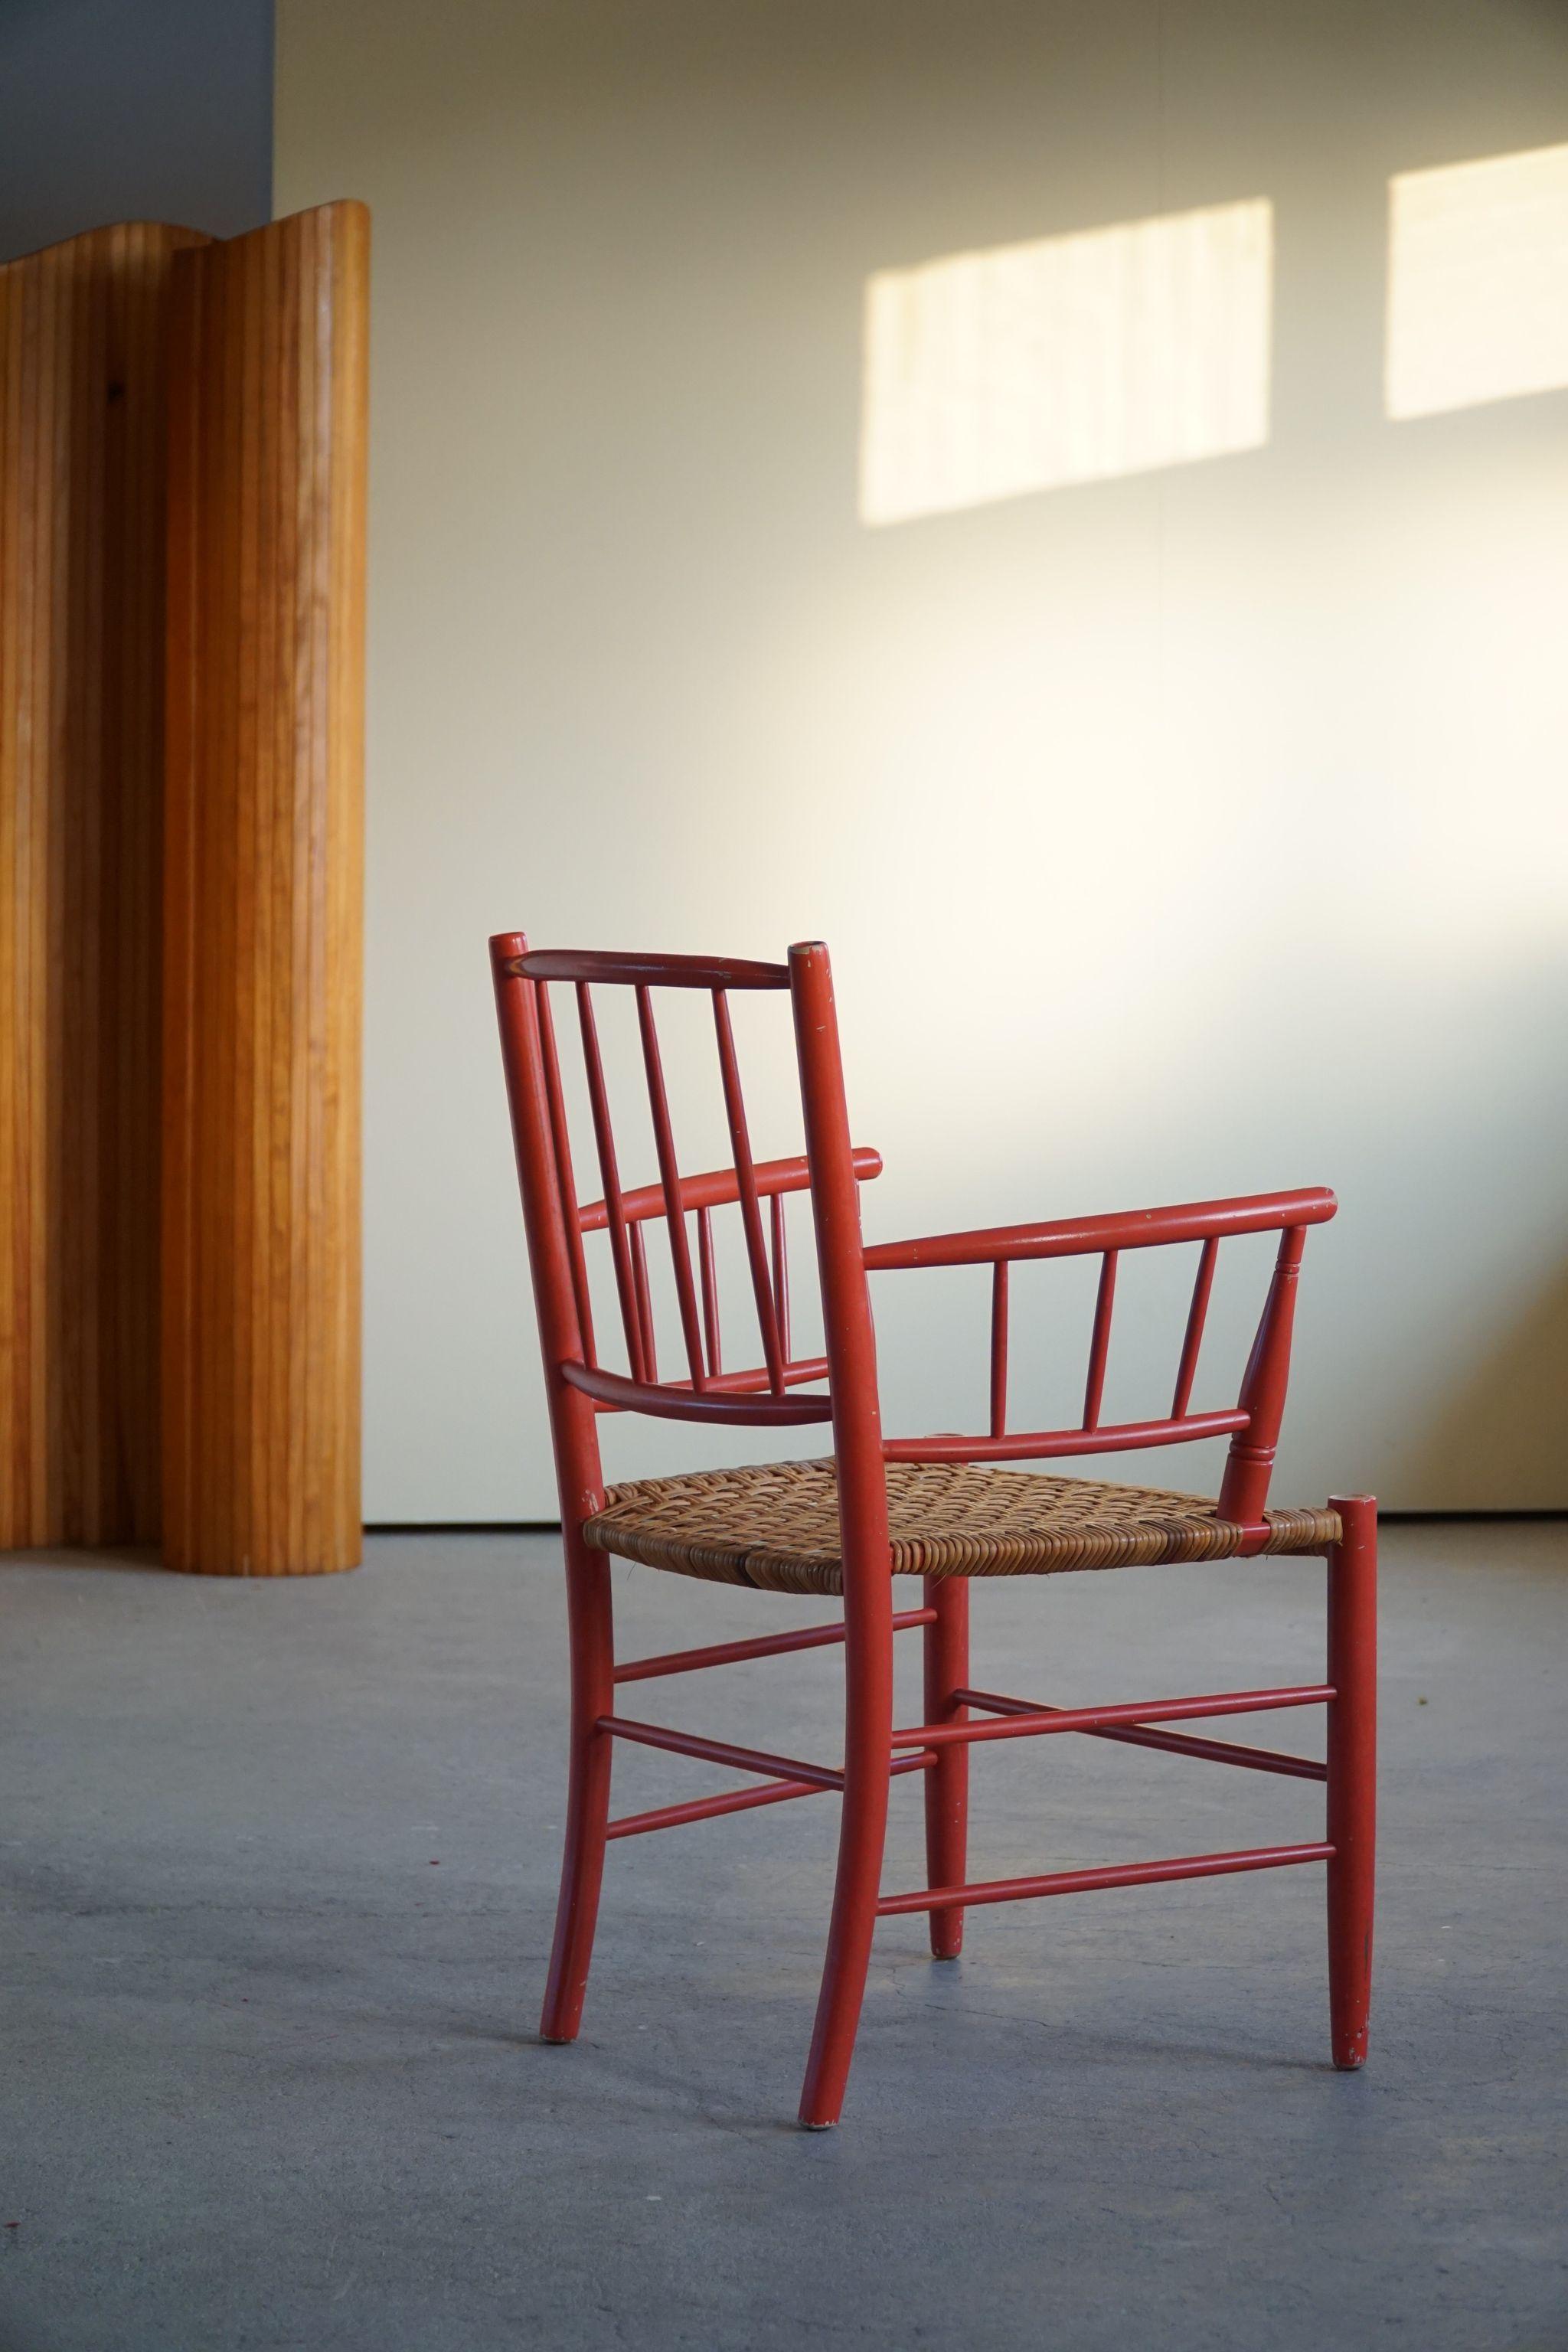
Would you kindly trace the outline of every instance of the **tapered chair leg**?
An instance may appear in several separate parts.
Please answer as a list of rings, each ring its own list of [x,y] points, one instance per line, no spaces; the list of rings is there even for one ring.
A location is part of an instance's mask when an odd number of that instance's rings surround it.
[[[574,1528],[565,1537],[571,1656],[572,1714],[565,1838],[554,1940],[540,2030],[543,2041],[572,2042],[579,2031],[592,1954],[603,1873],[610,1791],[613,1738],[595,1728],[600,1717],[614,1711],[612,1601],[608,1558],[585,1547]]]
[[[969,1709],[953,1702],[952,1692],[967,1685],[969,1677],[969,1586],[967,1579],[953,1577],[923,1580],[923,1604],[937,1613],[923,1631],[924,1720],[928,1725],[965,1719]],[[928,1885],[935,1888],[963,1884],[967,1871],[968,1746],[958,1743],[938,1748],[935,1762],[924,1774],[925,1815]],[[955,1959],[961,1953],[964,1914],[960,1906],[930,1912],[931,1951],[937,1959]]]
[[[858,2023],[877,1917],[889,1802],[892,1717],[891,1578],[884,1577],[876,1606],[858,1612],[854,1596],[847,1590],[846,1614],[851,1629],[846,1647],[847,1717],[846,1774],[838,1863],[828,1940],[814,2033],[798,2117],[806,2128],[826,2128],[839,2120]]]
[[[1342,2070],[1357,2069],[1366,2061],[1373,1947],[1375,1827],[1376,1599],[1377,1514],[1371,1498],[1334,1499],[1343,1527],[1342,1541],[1329,1555],[1327,1675],[1336,1694],[1328,1709],[1327,1838],[1335,1850],[1327,1870],[1328,1923],[1331,2045],[1334,2066]]]

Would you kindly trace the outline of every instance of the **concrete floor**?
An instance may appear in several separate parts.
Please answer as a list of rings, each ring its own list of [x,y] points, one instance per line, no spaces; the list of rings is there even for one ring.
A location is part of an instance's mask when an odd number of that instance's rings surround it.
[[[12,1559],[2,1568],[0,2352],[228,2352],[228,2347],[1067,2347],[1067,2352],[1537,2351],[1568,2345],[1563,2182],[1562,1664],[1568,1630],[1568,1526],[1394,1528],[1386,1536],[1384,1851],[1373,2063],[1356,2078],[1329,2069],[1318,1870],[976,1911],[961,1966],[932,1967],[917,1917],[881,1931],[845,2126],[816,2137],[791,2126],[812,2011],[837,1810],[830,1798],[710,1822],[613,1850],[585,2039],[570,2052],[534,2042],[561,1820],[563,1633],[555,1546],[544,1538],[384,1537],[357,1577],[274,1585],[188,1582],[137,1563]],[[1060,1701],[1317,1677],[1321,1568],[1273,1563],[1074,1577],[976,1592],[976,1681]],[[1085,1739],[995,1746],[975,1759],[975,1875],[1312,1835],[1321,1791]],[[837,1660],[828,1653],[638,1691],[639,1706],[808,1756],[834,1752]],[[617,1566],[624,1652],[724,1637],[832,1612]],[[707,1767],[623,1750],[617,1798],[628,1809],[715,1783]],[[919,1790],[898,1789],[889,1885],[920,1881]],[[1240,1734],[1310,1748],[1320,1725],[1304,1715]]]

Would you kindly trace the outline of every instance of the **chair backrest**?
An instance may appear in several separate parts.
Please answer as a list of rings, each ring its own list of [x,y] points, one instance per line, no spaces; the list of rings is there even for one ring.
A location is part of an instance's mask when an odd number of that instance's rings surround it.
[[[835,1420],[834,1374],[868,1375],[873,1416],[876,1383],[855,1189],[881,1170],[877,1152],[850,1147],[826,950],[816,942],[791,950],[787,966],[711,957],[530,950],[521,933],[490,940],[505,1069],[547,1381],[556,1402],[563,1386],[596,1412],[629,1410],[668,1418],[757,1426]],[[785,992],[793,997],[807,1147],[804,1155],[760,1161],[754,1158],[729,998],[737,992]],[[729,1165],[688,1174],[679,1164],[657,1024],[656,997],[663,990],[704,991],[711,1001],[716,1083],[730,1145]],[[595,995],[608,989],[633,992],[658,1181],[626,1188]],[[805,1358],[793,1352],[784,1196],[811,1190],[823,1296],[824,1352]],[[740,1213],[759,1361],[728,1369],[722,1360],[714,1214],[731,1205]],[[579,1199],[562,1066],[567,1042],[579,1057],[601,1187],[598,1199]],[[601,1361],[589,1279],[588,1244],[601,1234],[608,1243],[626,1371]],[[679,1357],[662,1370],[648,1270],[647,1233],[656,1223],[665,1230],[678,1315]],[[570,1414],[572,1464],[562,1461],[563,1424],[557,1416],[557,1462],[574,1496],[583,1485],[581,1412]],[[558,1022],[552,989],[571,1000],[567,1021]]]
[[[881,1169],[877,1152],[850,1145],[829,960],[820,941],[792,946],[787,965],[687,956],[529,950],[521,933],[490,940],[504,1061],[566,1526],[593,1513],[602,1493],[595,1416],[626,1410],[680,1420],[761,1426],[832,1423],[846,1549],[870,1575],[886,1549],[885,1462],[1027,1461],[1231,1437],[1218,1513],[1260,1533],[1286,1390],[1295,1286],[1306,1226],[1333,1215],[1333,1195],[1321,1189],[1032,1227],[1011,1227],[864,1249],[857,1187]],[[991,1415],[988,1433],[882,1440],[868,1273],[942,1263],[992,1267]],[[1090,1253],[1102,1257],[1082,1419],[1076,1427],[1012,1433],[1007,1428],[1008,1269],[1015,1261]],[[1157,1420],[1105,1425],[1100,1418],[1119,1255],[1184,1240],[1202,1244],[1170,1414]],[[789,993],[806,1146],[803,1155],[758,1162],[752,1151],[729,998],[741,991]],[[1276,1266],[1235,1407],[1194,1412],[1191,1399],[1221,1235],[1279,1232]],[[656,1019],[657,992],[704,991],[711,1001],[718,1087],[731,1156],[727,1166],[684,1174],[679,1161]],[[632,991],[658,1181],[625,1188],[595,1003],[595,990]],[[713,1215],[729,1205],[739,1211],[761,1361],[729,1370],[722,1361]],[[823,1316],[822,1352],[801,1357],[792,1349],[784,1196],[810,1192]],[[552,987],[573,992],[576,1041],[603,1194],[589,1202],[578,1199]],[[608,1244],[627,1370],[605,1366],[596,1342],[586,1243],[602,1233]],[[667,1234],[679,1336],[679,1365],[661,1372],[645,1236],[656,1220]]]

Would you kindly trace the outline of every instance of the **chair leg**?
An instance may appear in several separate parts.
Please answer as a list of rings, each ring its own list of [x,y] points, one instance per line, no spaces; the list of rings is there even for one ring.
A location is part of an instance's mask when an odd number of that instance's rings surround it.
[[[1335,1499],[1343,1528],[1343,1540],[1329,1554],[1327,1675],[1337,1695],[1328,1708],[1327,1838],[1336,1851],[1326,1870],[1332,2063],[1342,2071],[1358,2069],[1366,2060],[1373,1943],[1375,1824],[1376,1597],[1377,1513],[1371,1498]]]
[[[567,1529],[565,1540],[571,1660],[572,1711],[566,1825],[555,1935],[540,2030],[542,2041],[563,2043],[575,2040],[579,2030],[592,1955],[603,1871],[609,1804],[613,1738],[595,1728],[600,1717],[614,1711],[611,1583],[608,1559],[584,1546],[574,1529]]]
[[[814,2035],[801,2099],[799,2120],[806,2128],[826,2129],[839,2120],[861,2010],[879,1895],[889,1788],[892,1717],[892,1579],[884,1573],[874,1604],[861,1604],[847,1591],[846,1617],[850,1629],[846,1646],[846,1778],[837,1880]]]
[[[929,1724],[965,1719],[969,1709],[952,1703],[952,1692],[967,1685],[969,1677],[969,1582],[963,1577],[924,1579],[923,1605],[935,1611],[935,1621],[923,1628],[924,1721]],[[962,1885],[966,1875],[969,1749],[965,1743],[939,1748],[935,1763],[924,1774],[926,1843],[929,1887]],[[957,1959],[962,1948],[964,1909],[955,1906],[930,1912],[931,1949],[935,1959]]]

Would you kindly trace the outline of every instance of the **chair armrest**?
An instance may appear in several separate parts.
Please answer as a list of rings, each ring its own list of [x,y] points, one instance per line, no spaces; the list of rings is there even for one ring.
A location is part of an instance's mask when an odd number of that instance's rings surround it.
[[[742,1197],[738,1171],[732,1167],[683,1177],[679,1183],[679,1206],[691,1212],[731,1204]],[[752,1172],[759,1199],[805,1191],[810,1182],[808,1160],[802,1156],[755,1162]],[[621,1197],[621,1212],[628,1225],[666,1216],[663,1185],[656,1183],[626,1192]],[[857,1181],[872,1181],[882,1171],[881,1155],[869,1147],[855,1147],[851,1157]],[[609,1223],[606,1202],[602,1199],[579,1206],[578,1222],[583,1234],[605,1230]]]
[[[1331,1220],[1338,1207],[1334,1194],[1323,1187],[1297,1191],[930,1236],[872,1245],[863,1253],[868,1270],[927,1267],[1067,1256],[1145,1247],[1316,1224]]]

